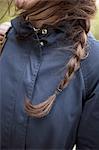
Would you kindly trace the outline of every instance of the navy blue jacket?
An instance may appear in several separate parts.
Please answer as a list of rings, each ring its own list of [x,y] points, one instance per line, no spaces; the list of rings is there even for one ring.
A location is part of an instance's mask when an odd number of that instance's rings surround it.
[[[88,47],[89,55],[86,59],[81,61],[81,65],[80,69],[76,72],[68,87],[63,90],[57,97],[52,109],[49,114],[45,117],[39,119],[31,117],[27,115],[24,109],[24,103],[25,95],[30,99],[33,104],[37,104],[47,99],[56,89],[61,79],[63,79],[64,75],[66,71],[66,64],[69,60],[73,54],[69,50],[65,50],[65,46],[70,46],[71,42],[69,38],[65,35],[65,30],[68,29],[64,23],[61,24],[54,29],[50,26],[46,27],[46,30],[43,29],[35,32],[31,25],[25,22],[22,22],[19,17],[11,21],[12,22],[12,26],[7,34],[7,40],[3,48],[2,54],[0,58],[0,92],[1,116],[0,120],[1,128],[1,148],[4,149],[32,150],[33,149],[61,149],[71,150],[75,143],[78,149],[83,150],[99,150],[99,44],[89,33],[88,38]],[[21,36],[24,35],[24,38]]]

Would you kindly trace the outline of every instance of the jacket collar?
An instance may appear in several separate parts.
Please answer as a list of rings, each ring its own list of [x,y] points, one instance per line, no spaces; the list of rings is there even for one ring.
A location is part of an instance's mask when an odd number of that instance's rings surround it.
[[[35,32],[32,25],[30,24],[32,23],[30,23],[25,20],[24,19],[23,17],[19,16],[17,17],[12,20],[11,21],[12,26],[15,30],[16,34],[18,34],[20,36],[24,36],[25,37],[31,35],[33,35]],[[45,25],[39,30],[45,29],[43,28],[47,28],[48,32],[49,33],[54,32],[52,31],[58,30],[58,32],[63,32],[63,34],[66,30],[67,26],[66,21],[62,21],[60,24],[53,28],[51,25]]]

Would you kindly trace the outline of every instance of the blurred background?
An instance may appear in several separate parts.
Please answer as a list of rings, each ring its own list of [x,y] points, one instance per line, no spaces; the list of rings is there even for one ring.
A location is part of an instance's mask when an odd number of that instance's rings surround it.
[[[97,6],[97,12],[96,16],[94,20],[92,20],[92,24],[91,29],[97,40],[98,39],[99,41],[99,0],[96,0]]]
[[[0,19],[2,16],[2,20],[1,18],[0,23],[7,21],[9,21],[12,17],[13,19],[14,11],[15,13],[15,9],[12,5],[11,7],[11,11],[9,12],[6,13],[7,9],[8,7],[7,1],[8,2],[9,1],[10,4],[10,1],[8,0],[4,0],[0,0]],[[99,40],[99,0],[96,0],[97,6],[97,10],[96,17],[92,20],[92,24],[91,29],[92,33],[93,33],[97,40]],[[5,16],[5,12],[6,14]]]

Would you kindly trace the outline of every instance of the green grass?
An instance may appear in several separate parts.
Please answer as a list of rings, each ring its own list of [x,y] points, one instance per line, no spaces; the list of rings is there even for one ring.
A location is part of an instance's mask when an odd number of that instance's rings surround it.
[[[14,13],[12,13],[16,11],[14,11],[15,9],[12,5],[11,7],[11,11],[9,13],[8,8],[7,0],[0,0],[0,23],[7,21],[10,21],[11,18],[13,18]],[[1,19],[1,18],[3,15],[4,17]],[[6,11],[6,15],[4,15],[5,13]]]
[[[99,8],[98,10],[95,18],[92,22],[92,26],[91,29],[97,40],[98,39],[99,41]]]

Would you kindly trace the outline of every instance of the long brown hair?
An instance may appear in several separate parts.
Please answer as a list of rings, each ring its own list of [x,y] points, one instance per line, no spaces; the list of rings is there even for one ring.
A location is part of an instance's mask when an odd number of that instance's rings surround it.
[[[80,64],[81,60],[86,58],[88,55],[86,51],[87,37],[87,35],[90,29],[90,19],[94,17],[96,10],[96,4],[95,0],[39,0],[35,7],[31,7],[31,8],[27,10],[22,12],[20,15],[25,17],[29,22],[34,22],[39,20],[48,21],[51,17],[56,16],[54,20],[50,23],[53,26],[58,24],[58,23],[63,21],[63,20],[71,24],[70,25],[71,30],[68,31],[68,35],[69,37],[73,42],[73,55],[70,59],[68,63],[66,65],[66,69],[67,69],[63,80],[61,81],[60,82],[57,88],[53,94],[45,101],[39,104],[35,105],[32,104],[30,100],[26,97],[25,105],[25,109],[29,116],[35,117],[39,118],[47,115],[50,111],[52,107],[57,95],[65,88],[66,88],[70,81],[73,77],[76,71],[80,68]],[[43,13],[49,9],[52,8],[53,8],[51,12],[42,18],[38,17],[42,13]]]

